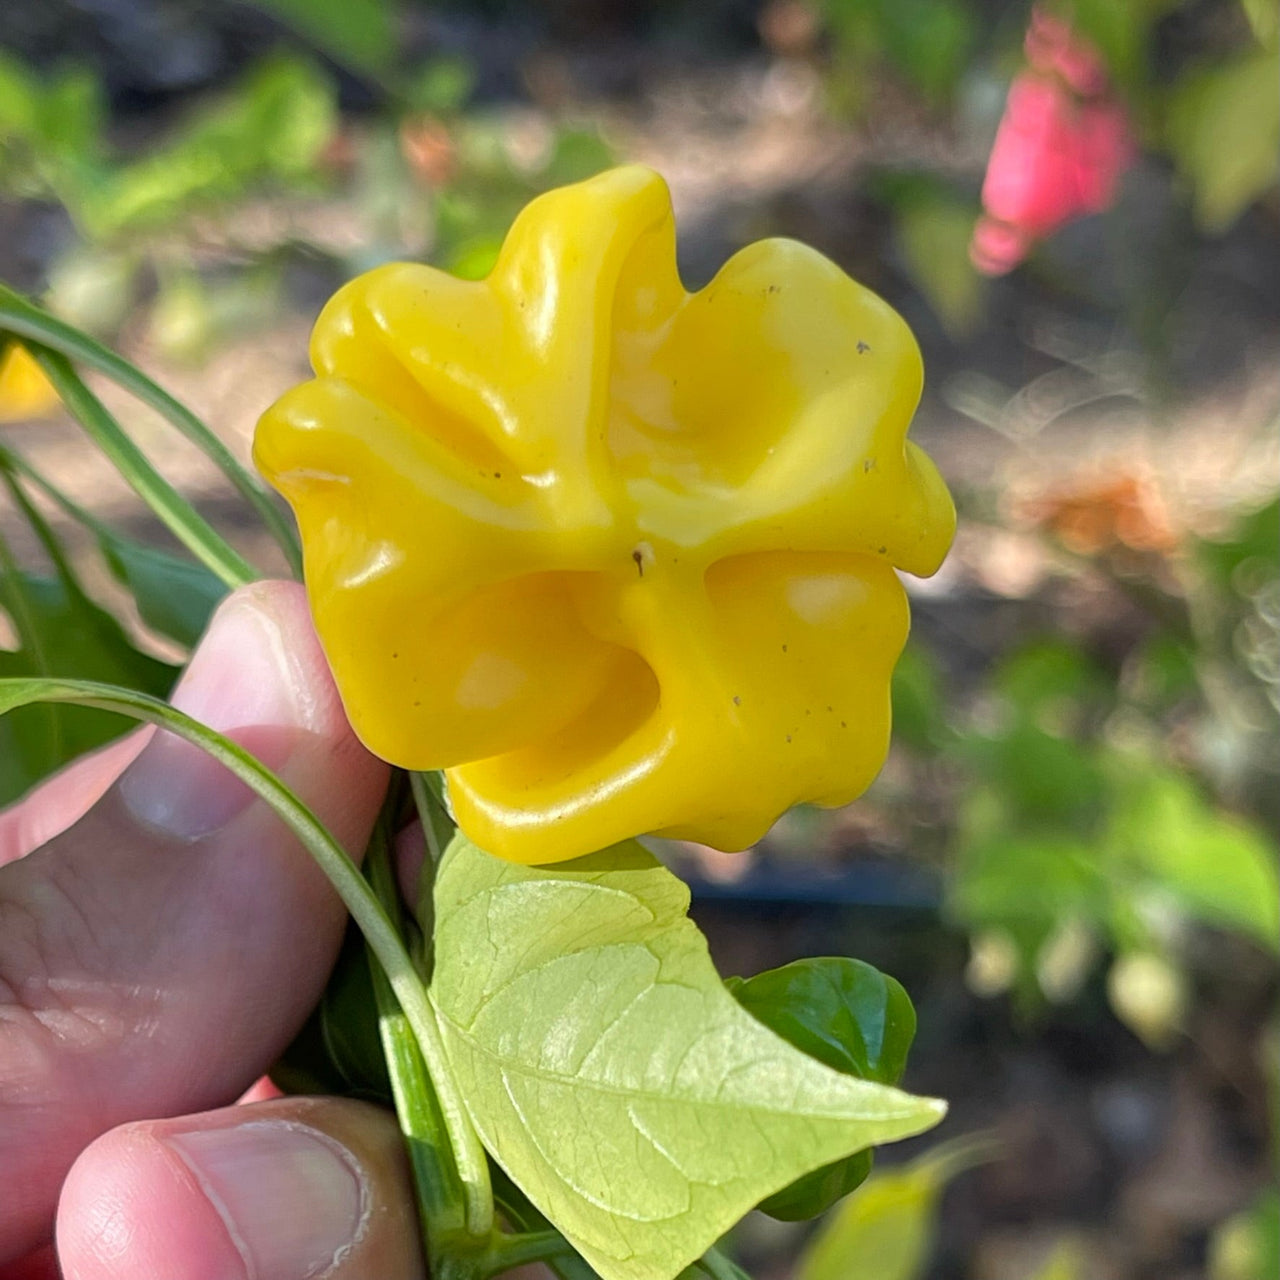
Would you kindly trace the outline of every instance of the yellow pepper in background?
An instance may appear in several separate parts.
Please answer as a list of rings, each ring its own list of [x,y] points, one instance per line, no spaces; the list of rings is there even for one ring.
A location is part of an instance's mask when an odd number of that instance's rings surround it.
[[[674,218],[665,182],[644,167],[625,167],[539,197],[520,214],[488,279],[466,283],[422,264],[390,264],[348,283],[321,313],[311,344],[316,379],[291,390],[261,418],[254,457],[299,517],[313,616],[355,730],[372,751],[405,769],[445,769],[457,821],[479,846],[510,860],[537,864],[575,857],[638,834],[655,833],[737,850],[754,842],[794,803],[846,804],[871,782],[888,750],[890,676],[908,632],[908,604],[894,567],[925,576],[938,568],[954,533],[954,506],[933,464],[904,437],[923,384],[919,350],[900,316],[815,251],[789,240],[766,240],[739,251],[702,291],[687,293],[676,272]]]
[[[12,422],[47,417],[60,402],[58,395],[41,368],[23,344],[15,340],[0,352],[0,422]]]

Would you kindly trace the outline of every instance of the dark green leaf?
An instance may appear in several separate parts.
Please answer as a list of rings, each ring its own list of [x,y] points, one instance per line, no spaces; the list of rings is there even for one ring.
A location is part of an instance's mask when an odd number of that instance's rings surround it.
[[[50,676],[88,679],[124,685],[158,695],[167,694],[177,670],[137,650],[116,620],[67,581],[34,576],[11,567],[0,576],[0,604],[9,614],[23,643],[17,651],[0,651],[0,676]],[[21,708],[0,721],[0,805],[16,799],[43,778],[82,754],[115,738],[132,726],[118,715],[89,708],[61,705]]]
[[[902,985],[865,962],[845,957],[805,958],[744,980],[732,980],[727,984],[734,997],[747,1011],[795,1047],[842,1073],[886,1084],[896,1084],[901,1077],[916,1027],[915,1009]]]
[[[349,923],[337,963],[316,1009],[271,1071],[272,1078],[285,1092],[338,1094],[390,1104],[391,1090],[381,1049],[377,1007],[366,946],[358,928]]]
[[[745,980],[729,979],[725,985],[747,1011],[790,1044],[836,1070],[861,1078],[892,1085],[899,1082],[915,1031],[916,1019],[911,1001],[899,983],[863,962],[848,958],[830,957],[801,960]],[[760,1210],[780,1220],[793,1221],[817,1216],[862,1183],[873,1167],[870,1149],[811,1172],[761,1203]]]
[[[192,648],[203,632],[213,611],[227,592],[225,584],[205,567],[114,534],[110,534],[101,540],[103,554],[112,572],[131,592],[143,621],[157,632]]]

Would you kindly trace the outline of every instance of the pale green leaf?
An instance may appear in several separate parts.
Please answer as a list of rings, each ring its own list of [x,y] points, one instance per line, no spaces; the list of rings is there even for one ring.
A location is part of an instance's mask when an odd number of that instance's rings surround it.
[[[1280,40],[1280,9],[1275,0],[1242,0],[1246,15],[1258,41],[1266,48],[1274,50]]]
[[[1280,84],[1274,52],[1258,51],[1226,64],[1187,75],[1180,80],[1168,105],[1168,142],[1176,164],[1193,188],[1196,220],[1204,230],[1215,233],[1225,231],[1254,200],[1275,185],[1280,167]]]
[[[828,1217],[800,1260],[796,1280],[915,1280],[922,1275],[932,1246],[937,1206],[940,1194],[955,1175],[989,1157],[992,1149],[986,1142],[967,1139],[944,1146],[909,1166],[874,1175]]]
[[[698,928],[687,918],[688,888],[635,843],[552,868],[502,863],[459,836],[442,861],[436,888],[436,970],[432,990],[448,1058],[473,1120],[491,1154],[605,1280],[670,1280],[758,1202],[813,1169],[867,1147],[923,1131],[942,1117],[944,1104],[836,1072],[786,1044],[742,1009],[723,987]]]
[[[977,214],[973,207],[953,198],[930,197],[906,202],[896,212],[896,239],[908,271],[949,333],[958,339],[971,332],[981,317],[984,283],[970,261],[969,244]]]
[[[1042,1266],[1036,1273],[1033,1280],[1083,1280],[1085,1273],[1085,1265],[1083,1252],[1079,1244],[1070,1238],[1062,1241],[1052,1250]]]

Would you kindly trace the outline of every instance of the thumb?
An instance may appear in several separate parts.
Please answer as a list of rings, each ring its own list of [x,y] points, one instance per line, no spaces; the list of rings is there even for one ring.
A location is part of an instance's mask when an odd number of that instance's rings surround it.
[[[232,1100],[286,1045],[322,989],[342,932],[344,913],[329,885],[281,821],[241,783],[197,747],[158,731],[133,763],[79,822],[33,853],[0,868],[0,1186],[7,1188],[0,1212],[0,1261],[47,1239],[61,1182],[80,1150],[105,1130],[131,1120],[203,1110]],[[295,584],[261,583],[233,594],[220,608],[172,699],[175,705],[227,734],[276,771],[352,853],[362,850],[385,788],[386,767],[368,755],[351,734],[311,625],[302,591]]]

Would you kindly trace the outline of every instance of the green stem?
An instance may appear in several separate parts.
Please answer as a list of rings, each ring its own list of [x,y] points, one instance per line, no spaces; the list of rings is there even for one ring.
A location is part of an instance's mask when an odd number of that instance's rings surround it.
[[[517,1267],[539,1262],[554,1264],[557,1259],[577,1258],[577,1254],[560,1233],[553,1228],[542,1231],[496,1236],[488,1249],[475,1263],[479,1280],[489,1280]]]
[[[253,507],[285,555],[294,577],[301,577],[301,558],[296,536],[262,484],[238,462],[221,440],[190,410],[135,367],[87,335],[48,314],[7,286],[0,285],[0,328],[40,344],[101,373],[157,412],[198,447]]]
[[[450,1251],[450,1245],[466,1241],[465,1190],[450,1154],[442,1114],[418,1044],[377,960],[370,964],[379,1014],[379,1030],[397,1112],[413,1169],[430,1270],[438,1275],[442,1257]],[[394,922],[402,916],[389,851],[389,834],[386,805],[366,855],[366,871],[377,898]]]
[[[37,487],[69,517],[81,525],[101,541],[115,536],[106,524],[77,503],[20,454],[0,444],[0,469],[19,475]]]
[[[37,670],[47,673],[50,665],[26,579],[6,539],[0,533],[0,600],[4,605],[14,626],[20,646],[32,660]],[[54,756],[61,757],[63,750],[62,725],[54,707],[46,704],[42,708]]]
[[[440,775],[436,773],[426,773],[413,771],[409,775],[412,796],[422,826],[428,854],[433,865],[438,866],[444,852],[456,829],[449,815],[444,801]]]
[[[750,1280],[748,1274],[717,1248],[713,1246],[707,1250],[694,1266],[713,1280]]]
[[[545,1232],[555,1230],[546,1218],[528,1199],[520,1188],[499,1168],[495,1194],[505,1218],[524,1233],[540,1235]],[[599,1280],[597,1273],[574,1249],[546,1257],[543,1262],[562,1280]]]
[[[30,349],[69,409],[133,489],[188,550],[232,589],[259,579],[259,573],[232,548],[156,470],[60,353],[33,344]]]

